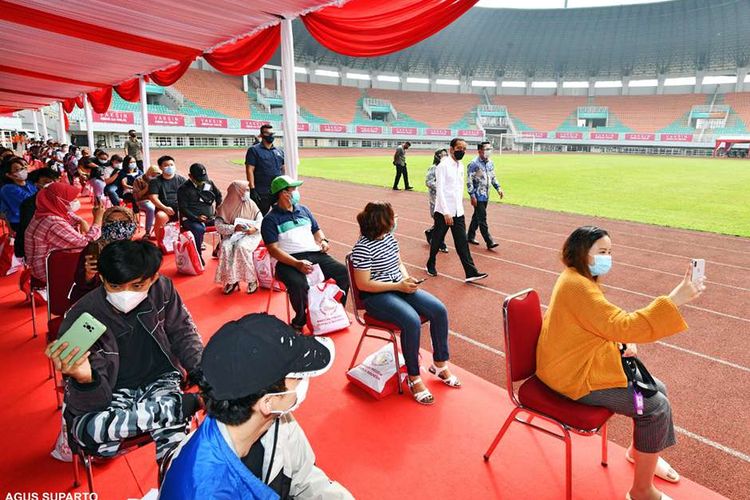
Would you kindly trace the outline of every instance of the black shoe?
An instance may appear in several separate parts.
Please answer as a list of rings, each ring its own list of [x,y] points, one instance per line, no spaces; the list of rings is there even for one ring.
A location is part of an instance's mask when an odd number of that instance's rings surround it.
[[[440,247],[439,250],[442,253],[447,253],[449,252],[447,246],[444,245]]]
[[[428,244],[431,244],[431,239],[432,231],[428,229],[424,231],[425,236]]]
[[[398,191],[401,190],[397,187],[393,187],[392,190]]]
[[[489,243],[487,246],[488,249],[493,249],[499,246],[499,244],[495,242],[491,242],[493,243]]]
[[[438,276],[438,274],[434,266],[431,266],[427,265],[425,269],[426,273],[431,276],[434,277]]]
[[[413,189],[413,187],[409,186],[404,188],[406,189],[404,190],[408,191],[412,191]]]
[[[479,245],[479,241],[474,238],[471,238],[467,240],[469,244],[475,245]]]
[[[290,325],[298,334],[302,334],[305,325],[298,325],[293,322]]]
[[[471,283],[485,278],[489,275],[486,273],[479,273],[475,275],[468,277],[465,279],[465,283]]]

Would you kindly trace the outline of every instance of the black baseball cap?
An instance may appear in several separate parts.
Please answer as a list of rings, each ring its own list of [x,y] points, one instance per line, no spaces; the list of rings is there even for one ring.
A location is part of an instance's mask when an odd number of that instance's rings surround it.
[[[191,165],[189,170],[191,177],[197,181],[206,181],[208,178],[207,172],[205,166],[199,163],[195,163]]]
[[[274,316],[263,313],[254,313],[224,324],[208,342],[203,352],[201,366],[204,378],[208,385],[206,389],[209,396],[217,400],[233,400],[256,394],[284,378],[303,378],[319,376],[330,369],[335,356],[334,344],[329,338],[299,335],[293,328]]]

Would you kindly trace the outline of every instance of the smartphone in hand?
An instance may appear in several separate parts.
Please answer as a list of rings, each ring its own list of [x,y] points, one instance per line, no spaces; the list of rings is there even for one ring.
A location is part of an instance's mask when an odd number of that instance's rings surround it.
[[[413,278],[412,276],[412,281],[416,284],[420,284],[424,282],[426,280],[423,278],[421,279],[417,278]]]
[[[699,282],[705,275],[705,259],[691,259],[691,282],[697,286]]]

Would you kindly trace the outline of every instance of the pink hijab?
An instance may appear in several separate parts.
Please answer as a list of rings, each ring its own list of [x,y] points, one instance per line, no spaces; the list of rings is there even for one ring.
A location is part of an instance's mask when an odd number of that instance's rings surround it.
[[[244,200],[243,195],[247,190],[249,185],[247,181],[232,181],[227,190],[227,193],[222,203],[217,209],[216,214],[223,219],[226,223],[231,224],[239,217],[244,219],[255,220],[259,212],[257,205],[251,200]]]
[[[63,182],[54,182],[37,192],[35,217],[57,216],[66,219],[69,217],[69,204],[78,197],[79,193],[78,188]]]

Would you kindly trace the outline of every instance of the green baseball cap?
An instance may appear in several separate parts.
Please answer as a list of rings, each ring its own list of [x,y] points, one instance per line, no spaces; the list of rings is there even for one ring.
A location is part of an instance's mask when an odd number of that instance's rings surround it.
[[[302,185],[304,181],[296,180],[292,179],[291,177],[286,175],[282,175],[274,178],[271,184],[271,194],[275,194],[281,191],[290,187],[297,187]]]

